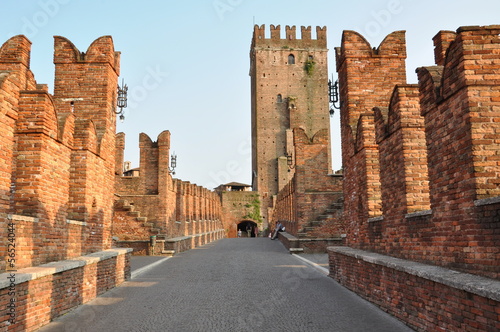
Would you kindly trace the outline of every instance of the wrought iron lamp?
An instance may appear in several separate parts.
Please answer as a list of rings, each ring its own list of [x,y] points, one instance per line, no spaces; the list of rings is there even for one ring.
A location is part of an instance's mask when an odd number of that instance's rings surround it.
[[[171,156],[169,170],[170,173],[172,173],[172,175],[175,175],[175,169],[177,165],[177,157],[175,153],[175,151]]]
[[[115,111],[116,114],[119,114],[119,118],[121,122],[123,122],[125,118],[123,109],[127,107],[127,96],[128,86],[124,84],[124,82],[122,79],[122,84],[121,88],[118,84],[117,91],[117,108],[119,108],[120,109]]]
[[[340,103],[338,107],[337,104],[339,102],[338,81],[333,82],[333,75],[332,78],[328,83],[328,87],[329,101],[331,105],[329,110],[330,116],[334,116],[335,109],[340,109]]]

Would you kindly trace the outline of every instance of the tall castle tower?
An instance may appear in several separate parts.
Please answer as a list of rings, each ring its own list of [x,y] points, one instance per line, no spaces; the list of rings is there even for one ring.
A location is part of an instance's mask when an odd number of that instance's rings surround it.
[[[316,27],[316,39],[312,39],[310,27],[301,27],[301,39],[296,39],[296,27],[286,26],[286,36],[282,39],[280,26],[270,25],[271,38],[265,38],[265,26],[255,25],[250,53],[251,65],[250,69],[252,108],[252,150],[253,190],[258,191],[262,199],[261,210],[265,224],[269,221],[272,208],[272,198],[293,177],[294,167],[299,161],[295,160],[295,152],[293,144],[293,128],[302,128],[310,139],[320,130],[329,130],[329,110],[327,56],[326,27]],[[330,148],[328,150],[329,169],[331,169]]]

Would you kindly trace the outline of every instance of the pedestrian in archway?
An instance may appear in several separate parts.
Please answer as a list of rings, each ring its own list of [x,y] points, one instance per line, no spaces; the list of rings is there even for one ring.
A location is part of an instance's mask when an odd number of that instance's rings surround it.
[[[251,237],[252,228],[250,224],[248,224],[246,228],[247,233],[247,237],[251,238],[249,237]]]

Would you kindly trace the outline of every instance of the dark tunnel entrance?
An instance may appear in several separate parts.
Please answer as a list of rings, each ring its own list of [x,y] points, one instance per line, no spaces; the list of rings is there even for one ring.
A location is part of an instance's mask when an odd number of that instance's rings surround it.
[[[255,222],[246,220],[248,221],[243,221],[239,223],[237,227],[237,231],[238,237],[257,237],[259,232],[257,224]]]

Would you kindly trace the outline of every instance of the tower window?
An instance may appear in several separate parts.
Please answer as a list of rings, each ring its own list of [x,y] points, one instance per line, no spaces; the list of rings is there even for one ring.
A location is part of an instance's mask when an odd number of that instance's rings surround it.
[[[283,95],[279,94],[277,96],[277,103],[282,103],[283,101],[282,96]]]
[[[288,57],[288,64],[291,65],[295,64],[295,56],[292,54],[291,53]]]

